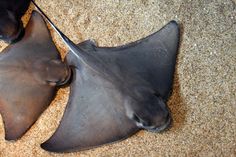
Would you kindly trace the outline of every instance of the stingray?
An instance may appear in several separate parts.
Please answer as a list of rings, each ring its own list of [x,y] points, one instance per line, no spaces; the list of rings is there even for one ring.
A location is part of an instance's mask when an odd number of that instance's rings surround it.
[[[18,41],[23,37],[24,31],[23,24],[21,20],[21,18],[24,14],[28,8],[30,4],[30,0],[0,0],[0,39],[6,41],[4,42],[13,43]]]
[[[70,76],[70,71],[68,66],[62,62],[59,53],[53,43],[46,25],[42,17],[39,13],[33,12],[30,20],[26,28],[25,34],[22,40],[14,44],[9,45],[0,55],[0,112],[2,116],[5,128],[5,140],[15,140],[21,137],[30,127],[47,107],[53,99],[55,95],[58,86],[65,84]]]
[[[175,21],[171,21],[159,31],[145,38],[123,46],[113,47],[98,47],[95,43],[90,40],[85,41],[76,45],[58,29],[42,11],[39,7],[35,4],[38,9],[44,16],[70,49],[66,57],[67,63],[72,69],[73,75],[68,104],[59,126],[53,135],[45,142],[40,146],[46,150],[56,152],[70,152],[84,150],[96,147],[124,139],[132,135],[140,129],[144,129],[155,132],[159,132],[167,128],[171,122],[171,117],[170,112],[166,103],[171,94],[177,54],[179,43],[179,26]]]

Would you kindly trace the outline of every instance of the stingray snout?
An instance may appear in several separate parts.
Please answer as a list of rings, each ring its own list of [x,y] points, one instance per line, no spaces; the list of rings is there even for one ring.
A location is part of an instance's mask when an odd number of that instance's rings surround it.
[[[161,132],[169,128],[171,124],[172,120],[171,116],[168,116],[165,121],[163,121],[160,125],[156,126],[155,125],[151,126],[148,126],[143,129],[145,129],[149,131],[156,132]]]
[[[169,113],[169,112],[163,116],[159,116],[154,119],[150,120],[142,118],[139,116],[135,114],[134,113],[133,120],[137,121],[136,122],[136,125],[141,128],[149,131],[155,132],[159,132],[163,131],[169,127],[171,123],[172,119]]]
[[[2,12],[0,14],[0,39],[3,40],[8,43],[14,43],[18,41],[23,37],[24,33],[24,29],[22,21],[11,11],[6,10],[2,10]]]

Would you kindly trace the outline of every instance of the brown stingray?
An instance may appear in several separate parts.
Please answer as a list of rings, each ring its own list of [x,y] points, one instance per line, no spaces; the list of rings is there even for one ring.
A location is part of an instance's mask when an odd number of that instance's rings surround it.
[[[51,38],[50,34],[44,21],[40,14],[34,11],[30,20],[27,26],[23,39],[15,44],[10,45],[0,53],[0,112],[2,116],[5,128],[5,140],[15,140],[21,137],[30,127],[47,107],[54,98],[56,91],[56,87],[65,83],[69,77],[70,71],[66,65],[62,62],[59,54]]]
[[[147,37],[133,43],[118,47],[111,48],[105,47],[98,47],[91,41],[86,41],[76,45],[61,32],[46,16],[42,11],[38,8],[62,38],[71,51],[67,55],[67,63],[73,68],[73,77],[71,87],[69,100],[63,117],[57,130],[51,138],[41,145],[43,149],[55,152],[69,152],[87,149],[125,139],[141,129],[159,132],[167,128],[172,120],[166,102],[171,93],[177,53],[179,42],[179,28],[176,22],[172,21],[165,26],[159,31]]]

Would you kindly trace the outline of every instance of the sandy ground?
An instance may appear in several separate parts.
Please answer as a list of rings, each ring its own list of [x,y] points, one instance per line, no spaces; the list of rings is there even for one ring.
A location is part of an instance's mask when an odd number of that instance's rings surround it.
[[[81,42],[87,39],[95,39],[100,46],[112,46],[121,45],[144,37],[158,30],[170,20],[175,19],[181,23],[181,44],[178,57],[174,88],[173,94],[168,103],[174,119],[173,127],[169,130],[161,134],[142,131],[124,141],[94,149],[77,153],[61,154],[50,153],[45,151],[40,148],[40,144],[50,137],[58,126],[68,99],[69,88],[61,89],[53,102],[31,129],[17,142],[8,142],[4,140],[4,129],[2,120],[0,120],[0,157],[11,156],[23,157],[34,156],[66,156],[70,157],[75,156],[205,156],[236,156],[236,8],[235,1],[229,0],[200,0],[196,1],[186,0],[87,0],[37,0],[37,2],[61,30],[66,34],[75,42]],[[52,32],[53,38],[62,55],[65,56],[67,49],[56,34]],[[27,16],[23,17],[26,23],[31,10],[35,7],[31,6]],[[7,45],[1,42],[0,48],[1,50]]]

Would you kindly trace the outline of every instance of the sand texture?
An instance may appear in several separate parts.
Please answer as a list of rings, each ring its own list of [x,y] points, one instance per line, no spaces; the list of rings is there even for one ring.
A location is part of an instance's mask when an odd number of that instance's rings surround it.
[[[173,119],[173,125],[171,129],[161,134],[142,131],[124,141],[90,150],[74,153],[63,154],[49,153],[40,148],[40,144],[49,138],[57,128],[63,114],[68,98],[69,88],[60,89],[54,101],[27,133],[19,140],[15,142],[8,142],[4,140],[4,129],[2,120],[0,120],[0,156],[2,157],[59,156],[66,156],[70,157],[79,156],[138,156],[142,157],[157,156],[220,156],[231,157],[236,156],[236,6],[235,1],[231,0],[114,0],[35,0],[38,4],[58,27],[76,43],[81,42],[87,39],[93,39],[97,42],[99,46],[115,46],[125,44],[137,40],[150,34],[158,30],[172,19],[177,20],[181,25],[181,41],[177,63],[173,93],[168,103],[172,113]],[[63,58],[68,50],[55,32],[52,32],[53,38]],[[30,12],[34,8],[32,5],[24,19],[25,24],[29,18]],[[0,41],[0,51],[7,45]]]

